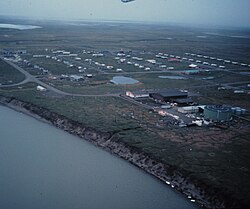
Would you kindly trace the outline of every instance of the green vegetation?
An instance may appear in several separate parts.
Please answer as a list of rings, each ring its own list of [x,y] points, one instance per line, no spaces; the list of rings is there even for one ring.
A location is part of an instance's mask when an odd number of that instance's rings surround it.
[[[7,63],[0,59],[0,84],[4,85],[7,84],[12,84],[20,82],[25,79],[24,75],[23,74],[19,72],[11,66],[7,64]]]
[[[124,92],[127,90],[131,90],[131,91],[135,90],[144,89],[159,89],[170,88],[168,89],[177,88],[184,89],[190,87],[196,86],[198,85],[202,85],[202,81],[197,80],[193,79],[180,80],[168,79],[159,78],[159,76],[169,76],[174,75],[167,72],[165,73],[151,73],[133,74],[129,75],[121,73],[121,74],[108,75],[104,74],[99,74],[85,81],[75,83],[64,81],[55,81],[51,80],[45,82],[51,83],[60,89],[66,92],[73,93],[78,93],[90,95],[100,94],[119,93]],[[130,85],[117,85],[110,83],[112,77],[117,75],[121,76],[121,75],[133,78],[141,82],[136,84]]]
[[[162,118],[139,107],[126,102],[118,98],[102,97],[85,98],[81,97],[49,97],[43,93],[35,91],[31,84],[28,86],[24,86],[22,90],[1,90],[0,95],[13,96],[19,99],[47,108],[52,111],[84,124],[87,126],[95,128],[100,131],[115,133],[121,141],[138,150],[146,153],[152,157],[174,167],[184,173],[191,178],[198,179],[216,189],[220,190],[225,190],[233,194],[235,190],[243,198],[247,198],[248,184],[248,168],[249,160],[248,156],[250,144],[248,139],[250,136],[249,129],[243,129],[239,132],[239,126],[236,124],[226,131],[212,128],[199,128],[187,129],[169,128],[162,126],[155,126],[160,123]],[[243,125],[249,128],[249,123]]]
[[[20,43],[31,53],[22,57],[50,71],[53,75],[70,74],[77,74],[78,70],[74,68],[68,68],[62,63],[54,60],[42,58],[32,58],[31,54],[45,54],[45,49],[51,50],[64,49],[73,53],[78,53],[82,60],[83,67],[87,66],[86,73],[93,73],[94,77],[77,82],[57,80],[51,80],[44,76],[42,81],[49,83],[66,92],[94,95],[125,92],[127,90],[175,88],[182,89],[189,89],[200,95],[192,99],[201,104],[226,104],[250,109],[249,94],[233,94],[233,90],[218,90],[216,84],[243,81],[249,81],[250,77],[228,72],[212,71],[190,76],[185,80],[158,79],[158,75],[179,75],[168,72],[161,73],[101,74],[98,69],[92,70],[95,65],[88,66],[83,60],[87,58],[93,58],[90,54],[80,54],[82,50],[109,51],[112,55],[92,59],[96,61],[121,68],[128,72],[144,72],[144,70],[123,64],[118,64],[114,57],[121,48],[125,51],[131,51],[137,56],[146,59],[154,59],[154,54],[160,52],[182,56],[187,52],[244,62],[250,61],[249,44],[245,39],[238,40],[216,36],[209,36],[205,39],[200,39],[196,37],[204,32],[197,29],[179,28],[159,26],[145,26],[125,25],[111,28],[107,26],[90,27],[66,26],[61,25],[54,27],[49,26],[39,30],[26,32],[9,30],[9,39],[3,37],[0,48],[21,48]],[[51,92],[38,92],[35,88],[37,84],[29,83],[18,87],[0,88],[0,95],[17,98],[45,108],[103,132],[109,132],[115,134],[119,140],[138,150],[146,153],[153,158],[177,169],[190,178],[198,180],[208,187],[223,191],[230,196],[248,203],[250,183],[249,178],[250,126],[248,122],[235,119],[226,131],[217,127],[200,127],[180,128],[167,126],[168,117],[163,118],[147,110],[116,97],[64,97]],[[9,79],[14,83],[23,80],[23,76],[4,62],[0,60],[0,83],[9,84]],[[115,74],[131,77],[142,83],[133,85],[114,85],[109,82]],[[188,63],[172,63],[161,61],[168,66],[173,66],[177,70],[187,69]],[[214,80],[202,80],[203,77],[214,77]],[[228,41],[234,43],[234,51]],[[202,85],[211,85],[215,87],[208,87]],[[106,72],[113,73],[114,69]]]
[[[6,90],[0,90],[0,94],[7,96],[12,96],[24,101],[26,101],[34,104],[40,106],[47,108],[52,111],[82,123],[89,127],[95,128],[101,131],[115,132],[123,129],[137,127],[138,125],[129,117],[128,112],[132,112],[134,111],[130,104],[118,98],[108,97],[92,97],[88,98],[80,97],[65,97],[67,98],[55,97],[50,99],[44,94],[35,90],[35,87],[31,84],[28,86],[24,86],[22,90],[18,89]],[[133,107],[142,113],[145,110],[139,110],[139,107]]]
[[[30,59],[30,61],[33,65],[37,65],[41,67],[42,67],[47,70],[54,75],[69,74],[77,74],[78,72],[77,68],[70,68],[66,66],[66,65],[61,62],[56,61],[51,59],[41,58],[34,58]]]
[[[243,108],[250,109],[250,102],[249,104],[250,99],[250,95],[244,94],[235,94],[234,95],[233,90],[222,90],[218,91],[217,87],[210,87],[202,88],[202,86],[199,90],[199,91],[202,96],[197,97],[195,98],[196,102],[200,103],[201,104],[221,104],[226,105],[224,104],[229,104],[233,106],[238,107],[239,106]]]
[[[216,82],[221,83],[241,82],[244,81],[248,81],[250,80],[250,76],[246,76],[233,73],[227,72],[214,72],[209,74],[211,75],[209,76],[213,76],[216,78],[212,81]]]

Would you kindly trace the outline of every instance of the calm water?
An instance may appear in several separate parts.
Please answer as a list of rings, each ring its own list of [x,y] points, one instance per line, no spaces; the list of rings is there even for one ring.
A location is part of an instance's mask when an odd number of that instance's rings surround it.
[[[180,76],[158,76],[159,78],[168,79],[182,80],[188,79],[187,78]]]
[[[137,80],[129,77],[121,76],[114,76],[112,80],[111,81],[112,83],[117,84],[124,84],[122,85],[129,84],[134,84],[140,82]]]
[[[27,25],[23,25],[9,24],[0,24],[0,28],[7,28],[11,29],[26,30],[33,29],[42,28],[39,26]]]
[[[68,134],[47,124],[38,121],[32,118],[4,107],[0,106],[0,208],[5,209],[115,209],[190,209],[196,208],[192,203],[152,177],[126,162],[78,138]]]

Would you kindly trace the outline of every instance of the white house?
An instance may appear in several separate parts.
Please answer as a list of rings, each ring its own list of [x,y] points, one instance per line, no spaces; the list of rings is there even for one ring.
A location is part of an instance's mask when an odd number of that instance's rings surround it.
[[[44,87],[39,85],[35,88],[39,91],[46,91],[48,90]]]

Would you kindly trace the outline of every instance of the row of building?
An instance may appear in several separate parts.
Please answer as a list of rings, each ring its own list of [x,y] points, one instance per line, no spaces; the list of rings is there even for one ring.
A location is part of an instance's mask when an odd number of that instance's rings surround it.
[[[150,92],[145,91],[135,92],[127,91],[126,96],[136,99],[137,98],[151,98],[155,100],[164,104],[165,103],[176,103],[179,107],[177,111],[184,114],[189,114],[202,113],[205,120],[209,121],[218,122],[226,122],[231,120],[233,115],[242,115],[247,114],[247,110],[239,107],[233,107],[222,105],[198,105],[194,106],[193,103],[194,104],[193,100],[188,96],[188,92],[184,91],[176,90],[166,90],[168,91]],[[163,109],[167,109],[172,107],[171,106],[165,105],[164,105]],[[190,106],[185,106],[185,105],[189,105]],[[166,108],[164,107],[167,106]]]
[[[236,62],[236,61],[227,60],[225,59],[219,58],[208,56],[198,54],[190,53],[185,53],[185,55],[197,57],[207,59],[214,60],[229,64],[232,63],[230,64],[239,65],[245,67],[250,67],[250,64]],[[210,65],[215,67],[218,65],[214,64],[212,64]],[[218,66],[221,68],[225,68],[225,66]],[[205,63],[207,63],[206,61]]]
[[[164,103],[170,102],[172,103],[176,103],[179,105],[188,105],[193,103],[193,101],[189,96],[188,98],[188,93],[187,91],[173,90],[166,90],[164,91],[160,91],[142,92],[144,91],[138,92],[134,92],[128,91],[126,92],[126,96],[133,98],[144,98],[148,97],[153,99],[159,102]]]
[[[2,49],[1,52],[1,54],[5,55],[3,56],[8,56],[9,55],[10,56],[16,54],[21,55],[22,54],[26,54],[27,52],[27,50],[25,49],[16,49],[18,50],[14,49]]]

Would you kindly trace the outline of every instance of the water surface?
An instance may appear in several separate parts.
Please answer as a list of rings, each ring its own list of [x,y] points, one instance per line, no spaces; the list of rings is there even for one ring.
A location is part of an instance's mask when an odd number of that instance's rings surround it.
[[[5,107],[0,106],[0,208],[3,209],[75,209],[191,209],[196,208],[195,205],[179,194],[175,192],[164,184],[125,161],[110,154],[77,137],[68,134],[63,131]]]
[[[159,78],[168,79],[180,80],[184,80],[188,78],[186,78],[181,76],[158,76]]]
[[[4,28],[13,29],[24,30],[33,29],[42,28],[39,26],[27,25],[23,25],[9,24],[0,24],[0,28]]]
[[[129,84],[135,84],[139,82],[139,81],[129,77],[121,76],[114,76],[112,80],[111,81],[112,83],[117,84],[124,84],[122,85]]]

